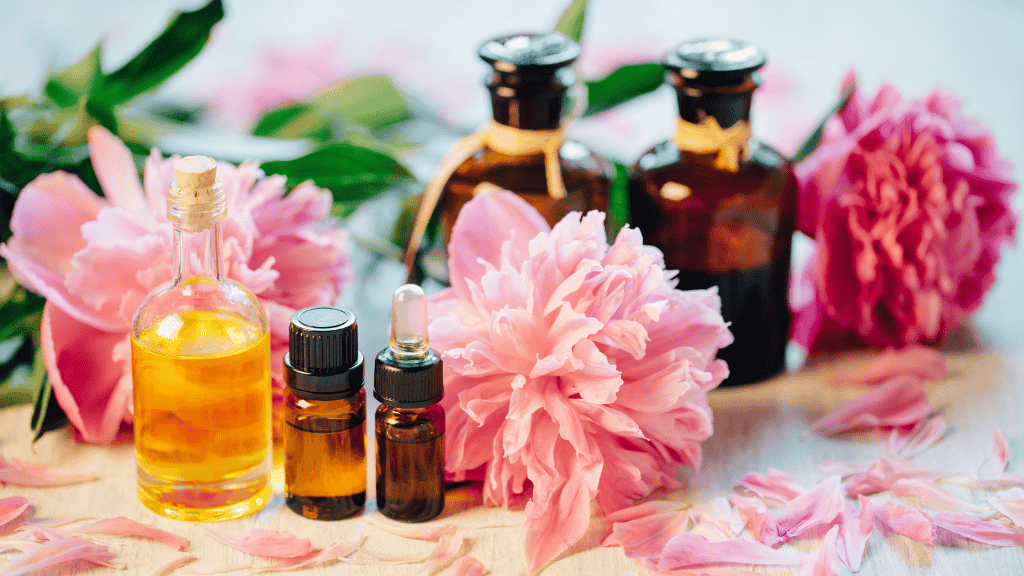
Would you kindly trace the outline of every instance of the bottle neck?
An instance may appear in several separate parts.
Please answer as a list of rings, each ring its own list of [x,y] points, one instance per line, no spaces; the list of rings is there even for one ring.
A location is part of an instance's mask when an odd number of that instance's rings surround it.
[[[505,97],[492,92],[491,96],[493,116],[494,120],[500,124],[519,129],[545,131],[559,129],[564,106],[565,94],[547,94],[530,97]]]
[[[679,111],[679,116],[683,121],[699,125],[705,118],[713,117],[721,128],[727,129],[740,122],[749,123],[753,91],[754,86],[734,91],[722,91],[718,89],[711,91],[684,86],[677,88]]]
[[[198,277],[213,279],[219,282],[223,282],[221,258],[222,254],[222,236],[220,223],[213,223],[210,227],[192,231],[177,225],[174,226],[174,264],[176,272],[173,284],[180,285]]]

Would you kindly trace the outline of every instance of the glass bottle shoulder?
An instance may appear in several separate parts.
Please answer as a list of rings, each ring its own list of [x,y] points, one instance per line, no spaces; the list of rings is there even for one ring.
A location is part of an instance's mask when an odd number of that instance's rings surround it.
[[[451,179],[468,182],[473,181],[479,183],[488,182],[498,187],[520,193],[541,192],[546,190],[545,156],[541,152],[524,155],[507,155],[485,146],[466,159],[455,171]],[[593,182],[601,182],[609,185],[614,175],[614,170],[610,163],[595,153],[582,143],[572,140],[566,140],[561,147],[559,156],[566,188],[570,188],[584,184],[589,185]]]
[[[230,280],[218,281],[212,278],[194,277],[176,284],[169,283],[157,288],[147,296],[136,312],[132,324],[133,338],[154,348],[163,349],[170,342],[176,342],[176,349],[182,340],[197,339],[207,340],[205,348],[225,352],[239,349],[254,343],[269,331],[269,321],[262,304],[245,286]]]
[[[656,145],[641,155],[631,170],[634,185],[639,184],[649,194],[671,200],[681,200],[691,195],[696,198],[709,197],[726,197],[742,194],[760,193],[775,197],[781,196],[795,183],[790,162],[778,151],[766,144],[755,141],[751,142],[750,153],[735,172],[716,168],[713,163],[718,153],[699,154],[682,151],[670,140]]]
[[[436,404],[422,408],[412,409],[403,409],[381,404],[378,408],[376,414],[376,423],[377,433],[397,442],[425,442],[444,435],[445,430],[445,413],[440,404]]]

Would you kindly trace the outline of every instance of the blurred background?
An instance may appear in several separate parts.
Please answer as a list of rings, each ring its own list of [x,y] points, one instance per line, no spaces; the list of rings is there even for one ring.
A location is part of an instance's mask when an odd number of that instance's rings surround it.
[[[201,53],[155,91],[144,94],[132,105],[189,115],[190,124],[152,132],[153,142],[166,153],[204,153],[227,159],[290,159],[311,149],[306,139],[260,140],[247,136],[266,111],[303,100],[331,82],[383,74],[394,83],[408,109],[404,117],[389,124],[384,137],[422,183],[428,179],[454,138],[472,131],[490,117],[489,99],[481,83],[487,67],[475,53],[487,38],[514,32],[552,29],[569,3],[549,0],[446,0],[304,1],[224,0],[224,15]],[[790,0],[592,0],[588,6],[578,70],[582,78],[597,78],[629,62],[659,61],[666,51],[686,38],[721,35],[745,39],[760,45],[769,54],[763,85],[754,98],[754,134],[790,155],[837,102],[840,81],[848,70],[856,70],[863,90],[872,94],[883,81],[892,83],[908,98],[919,98],[935,86],[950,89],[965,100],[965,113],[988,124],[1002,153],[1016,165],[1018,179],[1024,166],[1024,6],[1019,0],[859,1],[830,2]],[[199,9],[206,1],[111,0],[79,2],[3,0],[0,4],[0,98],[21,94],[39,97],[45,78],[78,61],[102,40],[102,69],[115,71],[161,32],[175,12]],[[358,278],[341,300],[359,313],[364,353],[384,347],[390,290],[401,283],[404,273],[397,261],[375,257],[367,247],[397,216],[403,196],[417,192],[414,183],[346,212],[348,228],[363,242],[355,257]],[[569,133],[615,161],[630,165],[642,151],[671,134],[677,107],[671,89],[665,86],[604,113],[580,119],[569,126]],[[1024,278],[1024,257],[1018,246],[1003,252],[998,282],[973,322],[982,341],[995,348],[1018,345],[1024,333],[1024,310],[1019,301]]]

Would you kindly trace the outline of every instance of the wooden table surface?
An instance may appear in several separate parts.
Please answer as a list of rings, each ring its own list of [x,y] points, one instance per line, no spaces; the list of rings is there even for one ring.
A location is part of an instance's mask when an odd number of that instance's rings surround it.
[[[816,466],[824,459],[869,460],[884,456],[884,447],[865,438],[829,440],[805,434],[809,422],[858,391],[833,385],[836,372],[864,360],[863,353],[825,359],[772,381],[740,389],[715,391],[710,398],[715,411],[715,435],[704,444],[705,462],[700,471],[684,471],[689,486],[665,496],[701,504],[726,493],[745,472],[771,466],[787,472],[808,486],[822,479]],[[136,498],[133,446],[96,447],[76,444],[69,430],[54,432],[31,446],[28,406],[0,410],[0,448],[5,457],[17,457],[96,474],[100,480],[69,487],[40,489],[0,487],[0,497],[23,495],[32,500],[37,516],[47,519],[127,516],[189,538],[193,543],[187,551],[200,559],[177,573],[207,565],[243,563],[252,559],[210,538],[199,526],[159,517],[142,506]],[[1024,358],[1022,354],[976,349],[948,353],[953,372],[946,380],[929,386],[929,395],[950,421],[953,434],[915,459],[921,465],[965,473],[977,469],[990,451],[993,430],[999,426],[1007,432],[1012,454],[1024,454],[1020,413],[1024,392]],[[872,536],[861,575],[922,574],[1024,575],[1024,549],[1000,548],[955,543],[930,549],[906,538],[877,530]],[[524,512],[480,507],[479,489],[471,486],[452,491],[442,521],[463,525],[469,554],[479,559],[495,575],[517,575],[524,569],[520,535]],[[369,549],[403,554],[429,551],[433,544],[400,539],[366,524],[361,517],[333,523],[304,519],[281,505],[280,468],[276,470],[279,490],[270,506],[257,516],[212,526],[218,530],[255,527],[292,531],[322,548],[337,538],[353,539],[362,531]],[[546,575],[644,575],[639,562],[626,558],[620,549],[599,547],[604,528],[595,520],[585,539],[542,573]],[[106,538],[129,574],[146,574],[183,553],[140,539]],[[414,575],[420,566],[333,565],[310,568],[296,574]],[[124,574],[117,570],[94,567],[88,574]],[[1020,459],[1011,459],[1010,471],[1024,472]],[[793,569],[766,573],[791,574]]]

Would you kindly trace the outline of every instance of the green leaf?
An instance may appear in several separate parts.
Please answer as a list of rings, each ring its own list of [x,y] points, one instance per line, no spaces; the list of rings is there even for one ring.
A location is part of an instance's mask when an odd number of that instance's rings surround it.
[[[578,43],[581,41],[583,31],[585,22],[586,11],[588,4],[588,0],[573,0],[563,13],[555,27],[555,31],[562,33]]]
[[[194,124],[198,123],[205,109],[202,105],[191,105],[174,102],[161,102],[149,105],[147,108],[148,112],[161,119],[180,124]]]
[[[587,108],[584,115],[590,115],[602,112],[629,100],[651,92],[660,87],[664,81],[664,69],[662,65],[657,63],[637,63],[625,65],[613,71],[603,78],[586,82],[587,90]]]
[[[406,100],[391,80],[382,74],[351,79],[334,88],[330,88],[316,98],[315,103],[322,113],[336,110],[352,121],[370,128],[381,128],[412,118],[412,113]]]
[[[101,57],[102,45],[98,43],[95,48],[78,62],[64,69],[58,74],[48,79],[44,87],[44,93],[56,105],[62,107],[76,106],[81,96],[89,93],[98,83],[102,83]]]
[[[11,296],[0,305],[0,341],[38,330],[41,319],[45,299],[40,296],[28,292],[18,285],[12,292]]]
[[[50,382],[47,375],[40,348],[37,352],[33,366],[33,382],[35,386],[36,394],[33,402],[34,406],[31,418],[31,427],[34,432],[33,442],[36,441],[48,432],[58,429],[67,423],[67,417],[56,401]]]
[[[87,114],[99,124],[114,134],[118,134],[118,124],[113,109],[108,103],[90,98],[85,102],[84,109]]]
[[[177,14],[162,33],[126,64],[106,77],[98,97],[112,105],[123,103],[159,85],[180,70],[200,52],[208,40],[213,26],[223,18],[224,12],[221,0],[213,0],[205,6],[195,11]]]
[[[630,219],[629,190],[629,169],[624,165],[615,161],[614,166],[616,172],[610,187],[609,212],[609,237],[614,237],[623,226],[629,223]]]
[[[331,190],[337,203],[358,202],[367,199],[399,181],[413,177],[408,169],[398,161],[383,152],[345,142],[336,142],[294,160],[264,162],[260,167],[268,174],[281,174],[287,177],[288,186],[292,187],[306,180],[311,180],[317,185]]]
[[[311,103],[299,103],[288,105],[268,112],[257,122],[251,133],[256,136],[289,139],[312,138],[319,141],[327,141],[331,139],[332,133],[330,125]]]
[[[798,150],[791,159],[791,162],[795,164],[803,160],[818,148],[826,123],[830,118],[843,110],[849,102],[855,88],[855,83],[851,82],[844,87],[839,100],[825,116],[815,129],[802,144]]]

